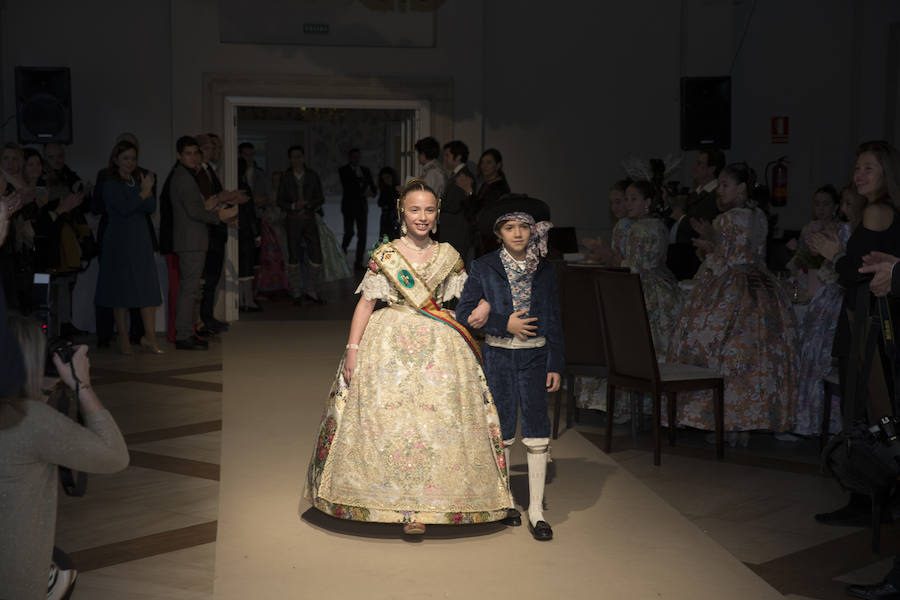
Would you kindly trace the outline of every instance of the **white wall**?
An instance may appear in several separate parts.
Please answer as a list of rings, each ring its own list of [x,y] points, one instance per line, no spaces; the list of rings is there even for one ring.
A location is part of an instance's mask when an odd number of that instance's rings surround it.
[[[569,2],[527,11],[515,0],[492,0],[488,5],[485,36],[486,74],[486,146],[494,146],[504,154],[504,168],[513,191],[527,193],[549,202],[555,225],[577,225],[579,232],[594,233],[607,226],[607,189],[624,175],[619,164],[626,156],[664,156],[679,149],[679,125],[680,3],[645,0],[615,3]]]
[[[172,74],[174,103],[173,120],[176,133],[196,132],[201,125],[201,82],[204,73],[302,73],[306,75],[355,75],[367,77],[395,77],[452,78],[455,84],[454,107],[455,135],[461,139],[478,140],[481,134],[481,3],[475,0],[456,0],[444,3],[438,11],[437,44],[435,48],[412,49],[229,44],[219,43],[217,0],[179,0],[172,3],[173,70]]]
[[[85,3],[60,0],[48,0],[43,2],[6,2],[0,14],[0,39],[2,43],[2,112],[5,117],[15,113],[14,66],[69,67],[71,71],[74,144],[67,151],[68,163],[84,178],[92,180],[99,168],[105,167],[116,136],[123,131],[134,132],[142,142],[140,164],[164,174],[171,164],[173,155],[170,70],[169,1],[122,0]],[[16,121],[12,119],[0,136],[5,141],[16,140]]]
[[[90,177],[105,161],[115,134],[131,129],[143,139],[143,164],[162,172],[172,163],[174,138],[200,130],[203,73],[296,73],[452,79],[455,137],[466,140],[475,158],[485,146],[501,149],[512,187],[552,202],[558,225],[576,224],[588,234],[606,228],[605,190],[622,174],[618,163],[628,155],[661,156],[679,149],[679,76],[727,75],[752,2],[727,0],[637,0],[626,3],[567,2],[554,5],[518,0],[453,0],[438,10],[437,47],[428,49],[321,47],[219,43],[216,0],[96,0],[88,4],[50,0],[40,3],[7,1],[0,14],[0,67],[3,116],[13,114],[13,66],[68,66],[72,69],[75,143],[70,150],[71,165]],[[761,172],[766,161],[785,153],[791,157],[789,206],[782,213],[782,226],[798,226],[807,218],[810,190],[828,180],[839,185],[850,176],[854,147],[864,139],[893,136],[886,129],[886,92],[896,76],[887,74],[888,32],[891,23],[900,22],[900,4],[894,0],[760,0],[733,70],[733,143],[728,159],[746,159]],[[769,119],[777,114],[791,117],[791,141],[786,147],[770,144]],[[2,130],[3,140],[15,138],[14,120]],[[695,154],[687,153],[682,173],[685,178]]]

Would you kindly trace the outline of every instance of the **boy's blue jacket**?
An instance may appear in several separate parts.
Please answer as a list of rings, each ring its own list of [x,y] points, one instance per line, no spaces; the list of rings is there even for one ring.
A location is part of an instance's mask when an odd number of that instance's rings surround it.
[[[507,323],[513,309],[509,282],[497,250],[477,259],[472,264],[456,310],[457,321],[468,327],[467,322],[469,316],[482,297],[491,304],[491,309],[487,322],[480,330],[486,334],[498,337],[513,337],[507,330]],[[564,348],[558,291],[556,266],[542,259],[537,267],[532,285],[531,307],[526,317],[537,317],[537,336],[544,336],[548,348],[547,371],[562,374],[564,369]]]

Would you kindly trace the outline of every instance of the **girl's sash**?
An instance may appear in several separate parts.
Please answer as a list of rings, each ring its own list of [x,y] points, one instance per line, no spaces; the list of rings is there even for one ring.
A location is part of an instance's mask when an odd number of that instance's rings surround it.
[[[448,325],[460,334],[473,352],[480,363],[483,362],[479,345],[464,326],[457,322],[449,312],[441,308],[434,298],[433,288],[429,286],[428,281],[418,273],[392,243],[388,242],[375,249],[372,253],[372,258],[410,306],[428,317]],[[437,265],[435,275],[431,278],[435,286],[446,278],[459,260],[458,252],[453,255],[447,256]],[[441,252],[442,247],[437,247],[434,252]]]

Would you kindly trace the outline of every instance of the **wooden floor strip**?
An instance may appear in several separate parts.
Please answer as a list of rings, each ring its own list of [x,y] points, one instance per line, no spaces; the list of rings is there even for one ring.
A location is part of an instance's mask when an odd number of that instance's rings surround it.
[[[126,434],[124,438],[127,444],[136,444],[208,433],[222,430],[222,420],[215,420],[203,422],[167,428]]]
[[[130,465],[188,476],[218,481],[221,467],[217,464],[181,458],[133,450],[129,450],[130,458]]]
[[[761,564],[747,564],[747,566],[783,594],[795,594],[819,600],[838,600],[846,597],[845,591],[846,584],[833,579],[869,565],[879,558],[871,552],[871,529],[862,529],[839,538],[798,551]],[[882,526],[881,537],[881,557],[900,554],[900,538],[894,525]]]
[[[68,553],[79,572],[85,572],[188,548],[216,541],[217,521],[211,521],[205,523],[100,546]]]

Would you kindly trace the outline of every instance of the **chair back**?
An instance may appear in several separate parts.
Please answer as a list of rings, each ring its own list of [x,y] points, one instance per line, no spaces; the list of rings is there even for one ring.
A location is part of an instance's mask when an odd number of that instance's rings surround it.
[[[630,273],[606,270],[596,272],[595,283],[595,300],[599,307],[602,336],[605,346],[610,383],[631,387],[636,386],[649,390],[655,388],[659,381],[659,370],[639,275]]]
[[[597,265],[575,265],[563,263],[558,271],[559,275],[560,305],[563,331],[566,347],[566,364],[571,365],[604,367],[606,363],[605,347],[602,340],[599,314],[595,297],[594,284],[595,274],[604,267]]]

